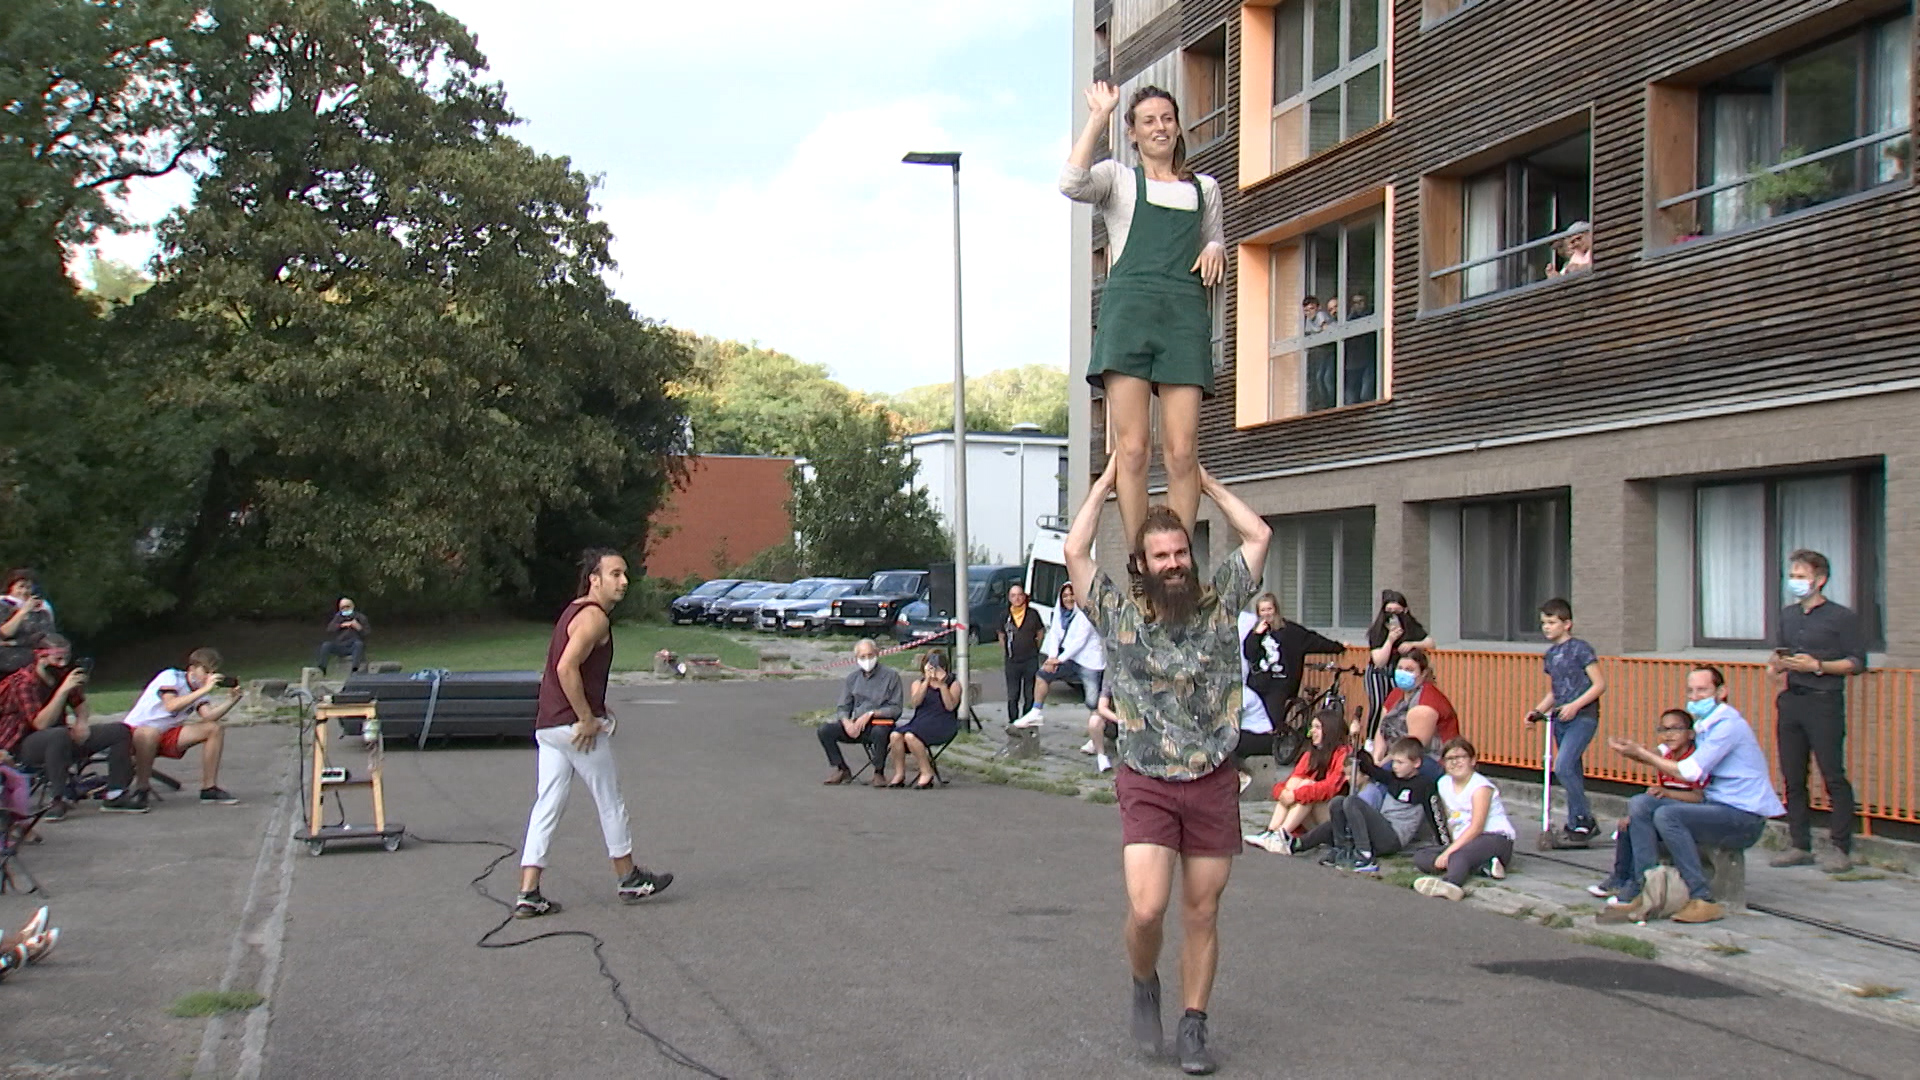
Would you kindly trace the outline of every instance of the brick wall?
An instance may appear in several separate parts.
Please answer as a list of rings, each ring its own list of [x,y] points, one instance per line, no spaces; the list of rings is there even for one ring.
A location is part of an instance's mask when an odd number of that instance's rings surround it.
[[[646,555],[646,572],[651,576],[676,578],[691,574],[718,576],[769,548],[791,539],[792,527],[785,505],[792,492],[786,475],[794,460],[789,457],[710,456],[688,459],[686,486],[673,492],[653,522]]]

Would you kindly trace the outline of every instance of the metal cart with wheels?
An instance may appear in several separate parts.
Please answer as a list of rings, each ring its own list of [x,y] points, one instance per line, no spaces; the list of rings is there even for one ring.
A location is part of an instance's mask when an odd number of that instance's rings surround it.
[[[309,814],[307,831],[295,838],[305,843],[310,855],[319,856],[333,842],[378,840],[387,851],[397,851],[401,845],[405,826],[388,820],[385,813],[382,769],[384,753],[378,730],[377,703],[334,705],[330,701],[315,707],[312,768],[309,779]],[[373,738],[368,747],[368,770],[365,779],[349,779],[342,775],[329,775],[328,755],[329,725],[346,720],[360,720],[363,733],[371,733]],[[342,788],[370,788],[373,817],[373,825],[342,824],[328,827],[323,821],[323,800],[326,790]]]

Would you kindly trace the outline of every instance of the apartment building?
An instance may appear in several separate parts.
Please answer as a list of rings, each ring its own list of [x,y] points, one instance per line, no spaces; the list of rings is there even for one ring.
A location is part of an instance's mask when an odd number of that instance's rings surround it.
[[[1612,658],[1764,659],[1783,600],[1784,554],[1804,545],[1833,558],[1831,596],[1858,609],[1870,630],[1875,667],[1920,667],[1920,300],[1920,201],[1909,156],[1915,43],[1911,0],[1665,0],[1634,5],[1545,0],[1077,0],[1076,79],[1169,87],[1180,99],[1191,163],[1224,188],[1229,271],[1215,298],[1217,393],[1202,413],[1201,460],[1276,527],[1264,579],[1293,618],[1358,641],[1383,586],[1404,590],[1443,648],[1478,655],[1539,650],[1535,606],[1554,594],[1573,600],[1579,632]],[[1083,373],[1107,263],[1101,225],[1075,210],[1074,365]],[[1102,405],[1074,378],[1074,497],[1105,463]],[[1122,547],[1113,514],[1101,548],[1112,562]],[[1915,682],[1892,707],[1911,729]],[[1116,121],[1111,152],[1129,153]]]

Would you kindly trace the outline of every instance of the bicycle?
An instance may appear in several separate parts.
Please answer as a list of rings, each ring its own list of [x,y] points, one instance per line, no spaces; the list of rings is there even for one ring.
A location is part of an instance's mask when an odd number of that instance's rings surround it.
[[[1337,677],[1342,674],[1364,677],[1364,670],[1332,662],[1313,667],[1334,676],[1325,688],[1317,690],[1305,687],[1286,705],[1283,717],[1275,719],[1274,742],[1276,764],[1290,764],[1307,742],[1312,719],[1327,712],[1346,717],[1347,700]],[[1363,707],[1355,706],[1354,720],[1360,720],[1364,714]]]

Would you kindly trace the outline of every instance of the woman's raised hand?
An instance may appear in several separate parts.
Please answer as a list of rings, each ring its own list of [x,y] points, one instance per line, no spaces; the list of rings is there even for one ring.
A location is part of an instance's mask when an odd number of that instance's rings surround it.
[[[1105,81],[1097,81],[1086,91],[1086,100],[1092,113],[1103,116],[1110,116],[1117,108],[1120,96],[1117,88]]]

